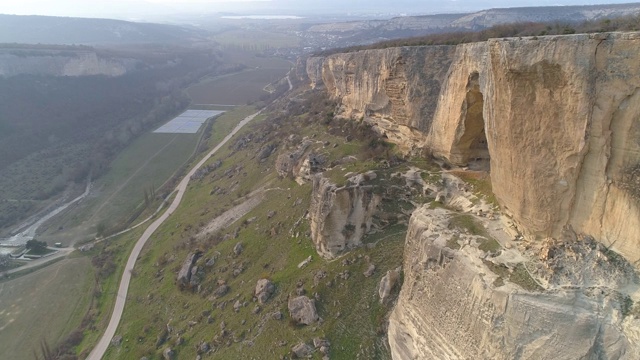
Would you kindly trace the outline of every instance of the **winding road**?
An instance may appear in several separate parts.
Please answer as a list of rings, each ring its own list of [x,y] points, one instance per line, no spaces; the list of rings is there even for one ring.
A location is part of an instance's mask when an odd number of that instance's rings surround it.
[[[115,305],[109,323],[105,332],[100,339],[98,343],[86,359],[90,360],[100,360],[104,355],[116,331],[122,316],[124,309],[131,277],[131,273],[134,268],[137,259],[142,249],[149,238],[176,209],[180,204],[188,185],[192,175],[214,154],[224,145],[245,125],[262,112],[258,111],[242,120],[224,139],[190,170],[190,171],[181,181],[176,188],[176,196],[168,208],[158,219],[151,223],[136,243],[129,257],[125,266],[118,290]]]

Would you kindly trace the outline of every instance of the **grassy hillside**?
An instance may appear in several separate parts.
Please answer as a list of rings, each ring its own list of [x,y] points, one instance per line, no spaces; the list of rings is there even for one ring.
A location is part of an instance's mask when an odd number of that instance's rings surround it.
[[[90,305],[92,298],[94,282],[93,269],[88,258],[84,257],[66,259],[48,267],[14,280],[0,282],[0,302],[2,306],[0,313],[0,345],[2,349],[2,357],[8,359],[33,359],[32,350],[40,347],[42,340],[52,344],[58,343],[76,330],[81,323]]]
[[[377,287],[385,272],[400,266],[406,229],[402,201],[396,200],[384,206],[385,211],[404,220],[385,227],[379,232],[364,239],[367,245],[333,261],[322,260],[316,253],[310,238],[309,222],[303,217],[310,204],[311,188],[310,183],[300,186],[290,178],[280,178],[274,170],[276,153],[261,161],[257,156],[266,145],[275,145],[283,152],[288,137],[316,139],[318,147],[332,163],[349,156],[358,158],[357,166],[333,166],[329,176],[341,179],[348,171],[376,169],[382,178],[390,178],[392,173],[406,171],[409,166],[427,166],[427,163],[396,161],[389,167],[381,160],[396,159],[392,148],[370,142],[372,135],[364,124],[332,118],[333,104],[318,93],[302,93],[292,102],[284,101],[243,130],[219,153],[209,160],[209,165],[221,160],[220,167],[191,182],[181,206],[159,229],[143,251],[136,266],[124,315],[117,334],[123,337],[122,345],[109,348],[106,359],[159,358],[166,347],[175,349],[178,358],[195,358],[204,342],[212,348],[206,357],[211,359],[260,358],[278,358],[291,352],[291,347],[302,341],[310,342],[313,337],[323,337],[331,341],[331,359],[388,359],[389,355],[384,336],[385,319],[391,307],[379,303]],[[315,297],[321,322],[310,326],[298,326],[291,321],[287,309],[287,298],[296,294],[301,286],[309,297]],[[200,285],[192,289],[180,289],[176,281],[177,272],[186,256],[196,250],[204,252],[198,263],[202,278]],[[247,202],[254,195],[264,199],[236,221],[212,233],[202,233],[218,216]],[[269,278],[276,284],[276,293],[264,306],[257,307],[253,294],[257,279]],[[218,298],[212,294],[222,282],[231,288],[227,294]],[[375,264],[376,270],[371,278],[363,275],[370,264]],[[237,256],[232,249],[240,242],[245,249]],[[309,257],[313,258],[309,265],[301,269],[297,265]],[[215,264],[210,267],[204,264],[213,257]],[[273,315],[281,312],[284,318],[277,320]],[[244,304],[234,311],[234,303]]]

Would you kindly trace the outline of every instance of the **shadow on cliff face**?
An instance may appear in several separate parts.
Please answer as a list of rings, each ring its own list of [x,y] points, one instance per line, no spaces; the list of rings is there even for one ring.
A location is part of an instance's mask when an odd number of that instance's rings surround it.
[[[473,72],[468,78],[466,98],[462,106],[461,115],[465,121],[461,123],[462,127],[458,129],[459,139],[453,146],[451,153],[451,161],[457,165],[467,165],[474,170],[483,170],[488,171],[490,164],[490,158],[485,130],[483,112],[484,101],[482,92],[480,91],[479,78],[479,72]]]

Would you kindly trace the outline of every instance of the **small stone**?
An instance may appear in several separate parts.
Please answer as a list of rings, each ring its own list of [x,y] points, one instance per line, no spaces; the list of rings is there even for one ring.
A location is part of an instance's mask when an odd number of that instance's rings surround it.
[[[121,335],[117,335],[113,337],[111,341],[111,345],[117,347],[121,345],[123,338]]]
[[[313,348],[307,344],[305,343],[300,343],[298,344],[292,348],[292,352],[299,358],[303,358],[311,356],[313,352]]]
[[[376,268],[374,264],[370,264],[366,271],[362,274],[366,277],[368,277],[372,276]]]
[[[243,248],[242,243],[238,243],[234,246],[233,251],[236,256],[237,256],[241,254],[243,250]]]
[[[307,266],[312,260],[312,256],[309,256],[309,257],[300,263],[298,264],[298,268],[301,269]]]
[[[163,358],[166,360],[172,360],[175,358],[176,354],[171,348],[165,348],[163,352]]]
[[[210,345],[206,342],[202,342],[199,347],[198,350],[200,353],[205,353],[209,351],[210,349]]]
[[[330,342],[326,339],[317,337],[313,339],[313,343],[315,348],[325,347],[329,347],[330,346]]]
[[[237,299],[233,306],[233,308],[236,313],[239,312],[240,308],[242,307],[242,303],[238,300]]]
[[[229,292],[230,289],[228,285],[220,285],[214,292],[214,296],[217,298],[221,297],[225,295]]]

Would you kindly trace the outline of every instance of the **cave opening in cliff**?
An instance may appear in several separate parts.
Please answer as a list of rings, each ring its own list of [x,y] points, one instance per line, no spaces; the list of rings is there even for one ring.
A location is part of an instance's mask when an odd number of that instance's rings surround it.
[[[455,147],[454,151],[458,156],[459,164],[465,165],[474,170],[489,170],[490,160],[488,145],[485,130],[485,124],[483,114],[484,101],[482,92],[480,91],[479,74],[476,71],[469,76],[466,95],[462,110],[464,118],[463,127],[463,131]]]

